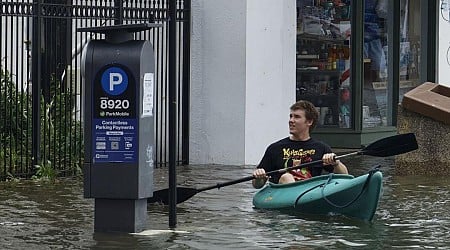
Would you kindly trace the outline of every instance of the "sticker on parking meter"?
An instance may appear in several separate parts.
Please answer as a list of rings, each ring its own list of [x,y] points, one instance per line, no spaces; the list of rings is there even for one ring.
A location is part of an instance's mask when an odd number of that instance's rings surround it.
[[[93,137],[93,144],[92,146],[94,162],[137,162],[138,130],[138,123],[136,117],[136,85],[133,77],[125,67],[120,65],[108,65],[100,70],[97,74],[92,87],[93,95],[93,121],[92,125]]]
[[[154,74],[152,73],[146,73],[144,74],[143,83],[143,89],[142,110],[142,117],[149,117],[153,116],[153,105],[154,107],[153,100],[154,79]]]

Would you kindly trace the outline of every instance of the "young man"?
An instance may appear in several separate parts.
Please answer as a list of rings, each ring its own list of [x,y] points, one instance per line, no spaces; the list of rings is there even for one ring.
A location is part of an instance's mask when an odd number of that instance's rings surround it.
[[[290,108],[289,130],[290,136],[273,143],[268,147],[260,163],[253,173],[254,179],[252,183],[255,188],[262,188],[268,179],[266,172],[289,167],[288,163],[291,162],[295,166],[300,164],[318,160],[322,160],[324,164],[318,164],[287,172],[281,175],[275,175],[271,177],[271,182],[276,183],[288,183],[317,176],[322,174],[322,169],[331,172],[343,174],[349,174],[346,166],[339,160],[334,160],[335,155],[327,144],[310,137],[310,133],[316,125],[318,120],[318,113],[314,105],[310,102],[302,100],[293,104]]]

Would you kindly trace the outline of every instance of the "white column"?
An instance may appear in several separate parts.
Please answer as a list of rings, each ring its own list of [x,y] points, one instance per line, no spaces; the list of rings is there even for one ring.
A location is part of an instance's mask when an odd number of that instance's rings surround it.
[[[289,107],[295,100],[295,0],[276,1],[268,0],[193,0],[192,4],[191,85],[190,164],[230,164],[234,165],[257,164],[262,156],[267,145],[275,140],[288,135],[288,121]]]

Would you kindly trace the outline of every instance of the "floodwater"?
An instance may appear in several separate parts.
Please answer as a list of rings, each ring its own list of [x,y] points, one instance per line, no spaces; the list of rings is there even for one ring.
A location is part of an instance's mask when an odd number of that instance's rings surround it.
[[[151,204],[148,208],[149,219],[146,234],[106,233],[94,233],[93,216],[94,212],[93,199],[84,199],[82,180],[64,180],[54,183],[27,181],[0,183],[0,249],[7,249],[450,249],[450,182],[449,177],[393,176],[394,166],[393,158],[378,158],[366,156],[357,156],[345,161],[352,175],[364,174],[376,164],[380,164],[385,177],[383,194],[373,222],[364,222],[339,216],[296,217],[275,211],[256,210],[252,206],[252,196],[256,191],[248,182],[199,193],[185,202],[177,206],[177,226],[173,231],[168,228],[168,207],[158,204]],[[251,175],[253,166],[232,166],[210,165],[208,166],[186,166],[178,168],[178,183],[182,186],[199,188]],[[167,168],[155,169],[155,190],[167,188]]]

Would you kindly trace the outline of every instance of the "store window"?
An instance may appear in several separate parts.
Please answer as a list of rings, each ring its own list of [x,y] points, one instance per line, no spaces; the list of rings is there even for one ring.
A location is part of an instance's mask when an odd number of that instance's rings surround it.
[[[298,100],[302,99],[311,101],[317,108],[319,112],[319,122],[318,127],[327,128],[351,128],[352,114],[352,99],[350,75],[350,34],[351,30],[350,15],[350,9],[351,1],[337,0],[297,0],[297,65],[296,98]]]
[[[395,84],[388,82],[388,69],[389,65],[388,54],[388,39],[394,34],[388,35],[388,29],[391,24],[388,13],[393,11],[389,0],[365,0],[364,13],[364,44],[363,48],[364,62],[364,80],[363,89],[362,124],[363,128],[371,128],[376,127],[391,126],[392,114],[388,106],[390,93],[393,89],[389,84]],[[404,93],[419,85],[420,53],[420,32],[421,28],[420,9],[420,0],[396,0],[400,2],[400,45],[399,72],[395,72],[399,75],[400,80],[397,87],[399,88],[399,101],[401,102]]]
[[[404,94],[410,90],[421,84],[420,79],[421,57],[420,59],[421,49],[421,17],[420,19],[421,13],[420,0],[402,0],[400,6],[401,10],[400,31],[400,37],[401,41],[400,48],[400,72],[399,95],[399,101],[401,102]]]
[[[364,68],[363,99],[362,114],[362,122],[363,128],[367,128],[387,125],[388,117],[388,91],[391,91],[388,87],[388,49],[388,24],[389,26],[388,17],[389,7],[388,0],[365,0],[364,11],[364,46],[363,44]]]

